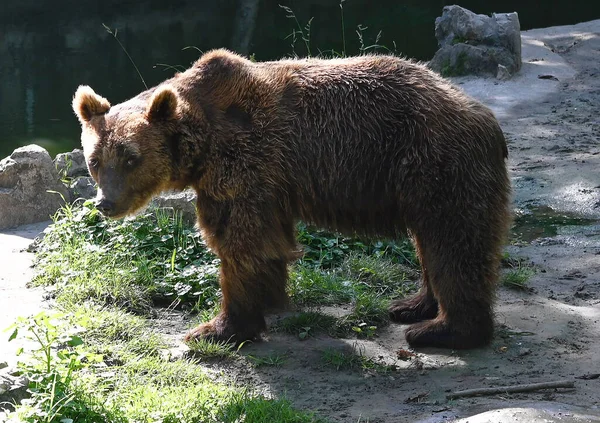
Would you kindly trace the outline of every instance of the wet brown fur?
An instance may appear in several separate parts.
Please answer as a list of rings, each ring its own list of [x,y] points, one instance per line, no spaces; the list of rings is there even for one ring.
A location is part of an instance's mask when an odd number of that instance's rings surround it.
[[[423,271],[423,287],[414,298],[393,302],[389,313],[394,320],[412,324],[405,333],[410,345],[467,348],[488,344],[493,334],[493,303],[501,245],[509,224],[510,185],[505,164],[508,149],[494,114],[419,64],[387,55],[328,60],[309,59],[254,63],[222,49],[204,54],[190,69],[124,103],[103,111],[103,98],[90,95],[90,87],[81,87],[74,99],[74,108],[82,123],[84,151],[102,197],[114,203],[113,217],[133,212],[162,190],[192,187],[197,191],[198,222],[207,243],[221,258],[222,311],[215,319],[192,330],[186,339],[202,337],[240,341],[258,336],[265,329],[264,312],[286,304],[287,264],[298,256],[293,227],[298,219],[346,233],[395,238],[409,233],[415,242]]]

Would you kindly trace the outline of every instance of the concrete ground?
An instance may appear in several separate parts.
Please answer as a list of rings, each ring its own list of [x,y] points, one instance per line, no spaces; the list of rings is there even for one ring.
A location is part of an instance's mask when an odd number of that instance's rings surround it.
[[[0,362],[5,362],[11,366],[16,364],[17,358],[14,353],[21,344],[17,341],[8,342],[9,332],[5,331],[15,320],[19,316],[26,316],[37,313],[46,307],[41,289],[26,288],[33,275],[32,263],[34,254],[24,251],[32,243],[33,239],[45,229],[50,222],[42,222],[0,232]]]

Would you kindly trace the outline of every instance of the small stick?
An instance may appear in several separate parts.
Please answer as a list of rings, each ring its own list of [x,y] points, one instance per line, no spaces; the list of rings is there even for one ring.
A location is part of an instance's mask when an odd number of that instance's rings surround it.
[[[504,386],[489,388],[480,388],[457,391],[446,395],[446,399],[454,399],[464,397],[470,397],[480,395],[490,395],[506,393],[510,393],[529,392],[543,389],[566,388],[574,388],[574,381],[562,380],[564,381],[559,381],[516,385]]]

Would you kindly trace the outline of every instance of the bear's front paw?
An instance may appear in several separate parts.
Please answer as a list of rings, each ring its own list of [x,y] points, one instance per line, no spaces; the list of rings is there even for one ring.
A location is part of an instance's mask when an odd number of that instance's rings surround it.
[[[262,316],[252,319],[247,316],[243,319],[234,319],[225,313],[221,313],[209,322],[203,323],[189,331],[183,340],[187,343],[203,339],[219,342],[224,342],[238,344],[247,340],[256,340],[260,335],[266,326]]]
[[[481,347],[489,344],[493,336],[493,326],[485,325],[476,326],[472,325],[454,326],[448,322],[440,319],[435,319],[410,325],[405,332],[406,339],[410,346],[414,348],[421,347],[433,347],[457,349],[467,349]]]
[[[223,339],[225,334],[219,334],[216,330],[215,326],[212,321],[205,323],[201,324],[190,330],[186,335],[184,341],[187,343],[203,339],[218,341],[222,340],[227,341],[227,339]]]

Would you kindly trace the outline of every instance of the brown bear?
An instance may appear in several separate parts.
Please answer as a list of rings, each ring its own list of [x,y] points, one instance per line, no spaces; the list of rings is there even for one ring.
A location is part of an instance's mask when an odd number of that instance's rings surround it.
[[[87,86],[78,87],[72,105],[82,125],[82,144],[91,175],[99,185],[97,207],[106,216],[117,218],[134,212],[163,190],[193,188],[197,194],[198,222],[208,246],[221,258],[222,311],[211,321],[192,329],[186,339],[207,338],[237,342],[257,337],[266,328],[264,312],[286,304],[287,265],[296,257],[295,224],[298,219],[348,234],[394,238],[408,234],[413,238],[422,268],[422,288],[416,296],[392,303],[389,314],[394,321],[413,324],[405,331],[410,346],[469,348],[488,344],[493,334],[493,302],[501,249],[509,224],[510,184],[506,167],[507,147],[499,125],[490,110],[470,98],[424,66],[398,57],[374,55],[339,59],[304,59],[254,63],[224,49],[205,53],[191,68],[115,107]]]

